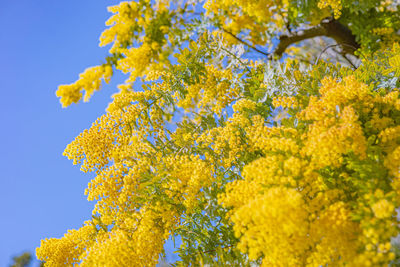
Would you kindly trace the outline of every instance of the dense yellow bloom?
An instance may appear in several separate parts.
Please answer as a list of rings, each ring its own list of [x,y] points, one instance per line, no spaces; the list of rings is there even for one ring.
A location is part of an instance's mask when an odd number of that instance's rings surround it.
[[[248,48],[254,52],[258,45],[276,46],[274,37],[294,34],[290,26],[308,26],[309,21],[316,24],[332,12],[337,20],[343,12],[343,21],[353,14],[382,9],[387,13],[392,12],[393,1],[355,6],[345,0],[324,0],[308,3],[310,9],[296,7],[291,1],[251,0],[191,1],[125,1],[108,9],[113,13],[100,39],[100,46],[111,45],[106,64],[87,69],[74,84],[60,86],[57,92],[64,107],[89,97],[100,88],[102,80],[108,83],[114,67],[129,77],[114,95],[104,114],[67,146],[63,153],[85,172],[93,172],[93,177],[85,191],[89,201],[95,201],[92,217],[81,229],[68,231],[63,238],[43,240],[37,251],[38,259],[46,261],[45,266],[77,265],[88,266],[156,266],[164,249],[165,240],[180,235],[182,242],[180,250],[184,266],[215,264],[231,266],[251,265],[256,262],[266,266],[386,266],[396,257],[392,239],[400,233],[396,210],[400,205],[400,94],[397,88],[400,71],[400,46],[396,44],[389,51],[377,51],[374,62],[363,60],[357,71],[320,62],[307,71],[297,62],[288,63],[284,67],[241,58]],[[357,38],[380,38],[374,45],[385,47],[387,41],[393,42],[396,22],[390,17],[381,16],[362,32],[359,22],[350,25]],[[199,17],[198,11],[204,2],[204,17]],[[377,21],[386,21],[382,27],[374,28]]]
[[[240,90],[239,88],[232,84],[233,75],[230,69],[223,70],[219,69],[212,65],[207,65],[205,70],[207,74],[202,80],[197,83],[193,84],[187,86],[187,94],[183,97],[177,93],[175,95],[178,106],[187,109],[196,108],[200,110],[209,108],[217,114],[221,114],[221,111],[231,103],[239,96]]]
[[[337,19],[340,17],[341,13],[342,5],[341,0],[321,0],[318,2],[318,6],[321,10],[322,9],[326,7],[330,7],[332,10],[334,14],[335,19]]]
[[[356,80],[355,76],[347,76],[342,81],[328,77],[322,80],[318,96],[310,96],[306,106],[298,104],[300,97],[282,97],[274,99],[274,105],[284,107],[296,112],[297,124],[304,125],[301,131],[288,127],[268,127],[264,120],[256,116],[252,117],[251,124],[245,128],[249,139],[249,150],[261,150],[265,155],[245,165],[242,173],[244,179],[232,182],[227,185],[225,194],[220,195],[219,201],[222,205],[231,209],[228,215],[234,224],[235,233],[240,239],[239,248],[253,258],[262,257],[265,266],[318,266],[326,264],[360,266],[361,262],[369,262],[373,264],[382,264],[393,259],[393,255],[385,245],[371,247],[372,244],[389,242],[391,236],[396,235],[397,227],[387,219],[392,218],[395,206],[393,198],[383,198],[384,194],[380,190],[373,196],[365,195],[367,202],[362,198],[358,201],[364,216],[374,216],[382,221],[357,222],[352,219],[358,211],[353,209],[346,202],[346,194],[361,194],[352,183],[357,179],[352,172],[336,175],[336,170],[342,170],[343,166],[357,169],[351,165],[368,160],[368,142],[366,132],[372,131],[380,137],[380,144],[387,152],[383,164],[393,178],[399,177],[400,150],[398,144],[398,127],[391,111],[396,106],[398,99],[397,90],[380,95],[372,93],[366,85]],[[331,183],[336,184],[340,190],[329,189]],[[297,234],[284,232],[290,228]],[[358,252],[367,246],[365,253]],[[383,179],[383,177],[371,177],[370,179]],[[280,191],[273,197],[269,194]],[[368,169],[360,169],[361,173]]]
[[[94,92],[100,89],[101,84],[101,80],[103,80],[107,83],[109,82],[112,75],[112,68],[109,64],[104,65],[88,68],[84,72],[80,74],[79,79],[75,83],[67,85],[60,85],[56,93],[57,96],[60,97],[60,101],[64,107],[66,107],[73,103],[76,103],[81,100],[82,96],[82,91],[85,91],[84,100],[86,103]]]
[[[46,261],[46,266],[61,266],[66,264],[71,266],[74,264],[79,263],[81,259],[80,257],[87,247],[93,244],[95,239],[97,235],[95,227],[91,223],[90,221],[87,221],[83,227],[77,230],[70,230],[65,234],[63,238],[59,239],[51,238],[53,239],[46,239],[41,241],[41,245],[36,251],[37,256],[39,260]]]
[[[104,46],[109,44],[113,42],[113,46],[111,47],[110,52],[113,53],[118,52],[118,49],[125,43],[130,43],[132,39],[133,28],[137,25],[137,20],[140,16],[140,5],[133,1],[124,1],[118,5],[109,7],[108,11],[115,14],[107,20],[106,25],[111,27],[105,30],[102,34],[100,38],[100,46]]]
[[[104,236],[95,243],[83,254],[81,266],[144,266],[155,265],[162,250],[164,241],[169,236],[168,231],[164,228],[168,225],[158,222],[161,218],[166,221],[174,221],[174,214],[169,211],[164,211],[157,207],[155,211],[143,209],[141,213],[134,217],[126,219],[122,225],[103,235]]]
[[[183,202],[189,212],[196,204],[201,195],[200,191],[202,187],[210,185],[213,181],[212,172],[212,168],[204,161],[197,156],[193,156],[189,157],[185,156],[178,156],[172,157],[166,159],[167,168],[171,174],[172,178],[168,186],[171,192],[171,196],[175,195],[172,192],[178,192],[181,194],[174,196],[177,198],[181,198]]]
[[[239,1],[225,0],[221,1],[209,0],[205,2],[204,6],[207,15],[214,16],[222,20],[225,26],[224,29],[236,35],[242,31],[248,29],[249,31],[250,40],[255,44],[264,45],[269,41],[266,35],[267,29],[269,27],[275,27],[280,30],[284,25],[284,21],[287,14],[285,10],[288,6],[288,1],[282,1],[260,0],[255,1],[243,0]],[[229,43],[237,43],[237,41],[229,34],[224,33],[225,40]]]
[[[236,112],[244,112],[247,110],[254,110],[256,107],[256,103],[253,101],[246,99],[241,99],[236,102],[236,103],[232,105],[232,109]]]
[[[301,265],[303,255],[308,248],[309,244],[304,242],[306,238],[308,225],[307,220],[307,212],[304,208],[304,201],[300,193],[293,189],[289,190],[279,187],[265,190],[265,193],[259,196],[255,195],[249,202],[237,209],[231,217],[236,235],[241,238],[238,247],[241,251],[248,252],[250,259],[256,259],[262,255],[266,255],[262,265],[266,266],[277,265],[290,266]]]
[[[394,209],[394,205],[386,200],[387,199],[383,199],[381,200],[380,200],[372,206],[372,209],[374,213],[377,218],[385,218],[391,216],[392,216]]]
[[[141,47],[135,48],[125,49],[121,51],[125,56],[123,59],[119,60],[117,68],[126,73],[130,73],[130,77],[126,82],[135,82],[136,78],[143,75],[146,68],[148,68],[151,58],[152,50],[150,46],[145,42]]]
[[[278,107],[280,106],[284,108],[293,108],[297,106],[297,102],[295,97],[275,97],[273,100],[273,106]]]

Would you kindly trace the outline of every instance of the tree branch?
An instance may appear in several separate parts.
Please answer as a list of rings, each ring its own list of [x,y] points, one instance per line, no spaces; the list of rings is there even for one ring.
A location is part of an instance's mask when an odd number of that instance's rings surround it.
[[[308,29],[303,30],[286,35],[281,35],[279,39],[279,43],[274,52],[274,54],[280,57],[284,52],[288,46],[301,41],[319,36],[324,36],[332,38],[339,44],[343,44],[342,47],[344,55],[348,53],[354,55],[354,51],[361,46],[356,42],[355,37],[352,33],[348,28],[337,21],[330,17],[322,20],[320,24]]]
[[[329,17],[322,20],[321,23],[311,28],[295,32],[289,31],[289,34],[280,35],[278,44],[273,53],[267,53],[257,48],[253,45],[240,38],[231,32],[223,28],[222,29],[224,32],[230,35],[238,41],[243,44],[257,52],[266,56],[270,59],[272,59],[274,55],[281,57],[289,45],[308,39],[320,36],[324,36],[332,38],[336,41],[336,45],[341,46],[342,50],[341,55],[350,54],[354,55],[355,50],[357,50],[360,46],[356,41],[354,36],[350,30],[332,17]]]

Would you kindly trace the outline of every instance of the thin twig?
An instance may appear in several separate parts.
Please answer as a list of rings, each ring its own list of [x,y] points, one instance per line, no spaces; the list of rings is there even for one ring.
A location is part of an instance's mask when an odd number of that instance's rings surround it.
[[[230,51],[229,50],[224,48],[225,47],[221,47],[223,50],[232,56],[236,59],[246,68],[248,72],[251,72],[250,68],[245,64],[244,63],[242,60]]]
[[[348,58],[346,54],[344,55],[343,56],[350,65],[355,69],[357,69],[357,68],[352,61]]]
[[[338,44],[333,44],[328,46],[323,49],[323,50],[319,55],[315,63],[314,64],[314,65],[318,64],[319,61],[321,57],[328,49],[338,46],[345,46],[356,50],[357,48],[351,45],[343,43],[336,43]]]
[[[222,28],[223,31],[227,33],[233,37],[238,41],[254,50],[255,51],[264,55],[268,57],[272,56],[271,55],[270,53],[267,53],[258,49],[254,46],[238,37],[234,34],[227,30]]]

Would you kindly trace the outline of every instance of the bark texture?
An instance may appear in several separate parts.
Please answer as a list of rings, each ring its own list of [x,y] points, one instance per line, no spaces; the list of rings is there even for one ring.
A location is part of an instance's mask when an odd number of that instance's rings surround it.
[[[279,39],[280,41],[274,52],[274,54],[280,57],[284,52],[288,46],[301,41],[319,36],[324,36],[332,38],[339,44],[341,45],[344,54],[354,54],[354,51],[360,47],[360,46],[356,41],[355,37],[347,27],[332,18],[326,18],[321,21],[321,23],[311,28],[292,33],[288,35],[281,35]]]

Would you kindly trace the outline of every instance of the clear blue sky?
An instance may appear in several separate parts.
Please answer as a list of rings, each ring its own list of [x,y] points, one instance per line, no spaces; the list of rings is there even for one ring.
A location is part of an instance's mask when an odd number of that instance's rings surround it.
[[[110,16],[105,7],[120,2],[108,0],[71,0],[67,1],[45,0],[40,1],[24,0],[1,0],[0,5],[0,22],[1,26],[0,43],[0,88],[2,95],[0,110],[0,166],[1,170],[0,187],[0,205],[1,209],[0,230],[0,266],[7,266],[12,256],[24,251],[34,251],[42,239],[48,237],[61,237],[68,229],[81,227],[83,221],[90,218],[93,204],[88,202],[84,195],[84,190],[93,175],[84,174],[66,158],[61,155],[66,145],[103,113],[112,93],[116,91],[115,85],[122,81],[120,76],[110,85],[103,87],[102,91],[94,95],[90,102],[62,109],[55,94],[58,84],[75,82],[79,73],[87,67],[101,63],[107,52],[107,48],[98,48],[98,39],[105,27],[104,22]]]

